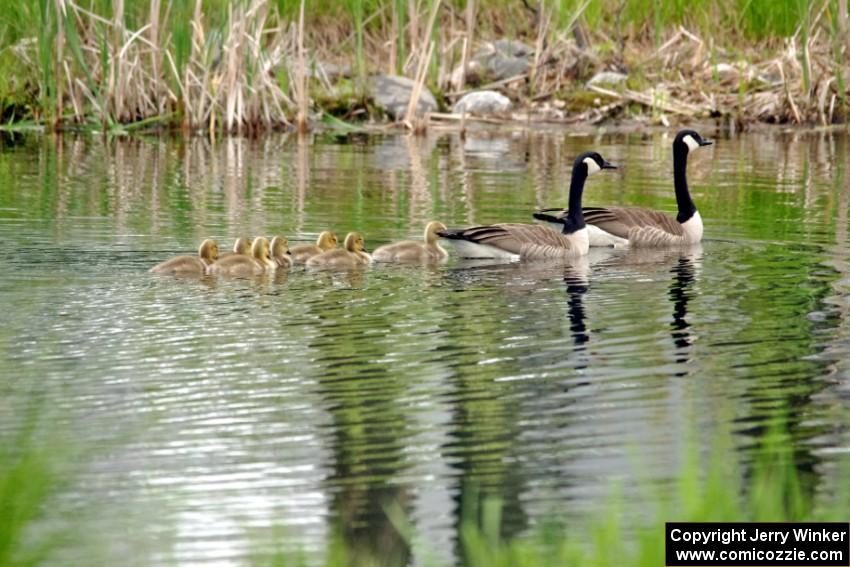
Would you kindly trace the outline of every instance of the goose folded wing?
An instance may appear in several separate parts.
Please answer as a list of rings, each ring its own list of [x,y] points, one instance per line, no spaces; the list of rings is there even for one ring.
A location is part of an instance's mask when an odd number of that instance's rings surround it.
[[[473,227],[461,230],[443,231],[439,235],[452,239],[462,239],[478,244],[492,246],[508,252],[526,257],[534,257],[557,256],[562,252],[573,248],[572,242],[563,235],[547,227],[538,225],[516,224],[503,223],[491,225]]]
[[[653,226],[642,226],[630,228],[628,239],[632,247],[660,247],[684,244],[683,235],[677,235]]]
[[[602,208],[591,207],[582,209],[586,224],[591,224],[613,235],[626,239],[630,239],[630,234],[634,228],[649,229],[666,233],[680,238],[684,233],[681,224],[675,219],[664,213],[644,208]]]

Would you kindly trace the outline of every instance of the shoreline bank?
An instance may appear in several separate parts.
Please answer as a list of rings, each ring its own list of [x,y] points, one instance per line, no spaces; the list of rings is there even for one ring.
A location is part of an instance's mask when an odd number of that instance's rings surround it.
[[[33,13],[21,6],[9,19],[16,22],[0,39],[0,116],[5,129],[83,130],[116,132],[174,130],[186,133],[251,133],[280,129],[368,129],[397,124],[414,131],[445,123],[525,124],[674,126],[695,121],[715,121],[734,132],[762,124],[825,126],[847,123],[850,112],[850,49],[845,0],[825,0],[774,6],[771,17],[741,9],[739,29],[720,29],[728,17],[700,8],[676,11],[673,0],[651,4],[653,12],[640,14],[639,0],[624,1],[616,9],[602,10],[595,2],[517,7],[492,0],[406,2],[373,0],[324,1],[296,11],[265,0],[251,0],[232,6],[186,0],[136,13],[111,3],[90,9],[57,1],[56,9]],[[734,9],[733,0],[723,0],[721,8]],[[759,32],[746,31],[757,24],[765,28]]]

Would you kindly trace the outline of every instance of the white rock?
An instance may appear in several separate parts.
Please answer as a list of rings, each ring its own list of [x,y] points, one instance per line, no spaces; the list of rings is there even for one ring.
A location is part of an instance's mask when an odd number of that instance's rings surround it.
[[[587,83],[588,86],[600,84],[610,84],[614,85],[623,83],[627,80],[628,76],[622,73],[609,71],[604,71],[594,75]]]
[[[487,90],[468,93],[465,95],[454,104],[452,111],[456,114],[463,114],[461,113],[484,115],[502,114],[510,111],[512,104],[511,100],[497,91]]]

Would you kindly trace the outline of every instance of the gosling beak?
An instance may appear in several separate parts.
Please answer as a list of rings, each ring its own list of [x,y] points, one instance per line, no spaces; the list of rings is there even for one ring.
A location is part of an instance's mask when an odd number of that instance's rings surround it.
[[[291,255],[291,253],[292,255],[291,250],[287,249],[286,253],[287,255]]]
[[[698,143],[700,147],[701,146],[706,146],[711,145],[714,143],[710,140],[700,139]]]
[[[603,159],[602,169],[617,169],[619,168],[615,165],[611,163],[604,160]]]

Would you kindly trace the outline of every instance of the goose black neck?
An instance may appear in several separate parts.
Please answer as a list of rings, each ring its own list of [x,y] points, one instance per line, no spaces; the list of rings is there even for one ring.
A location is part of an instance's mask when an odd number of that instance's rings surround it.
[[[587,166],[583,163],[578,163],[573,168],[570,187],[568,209],[568,213],[564,223],[563,234],[570,234],[579,230],[585,227],[582,209],[582,195],[587,175]]]
[[[677,219],[679,223],[683,223],[690,219],[695,214],[697,210],[691,198],[688,187],[686,177],[688,149],[683,142],[674,146],[674,181],[675,193],[678,209]]]

